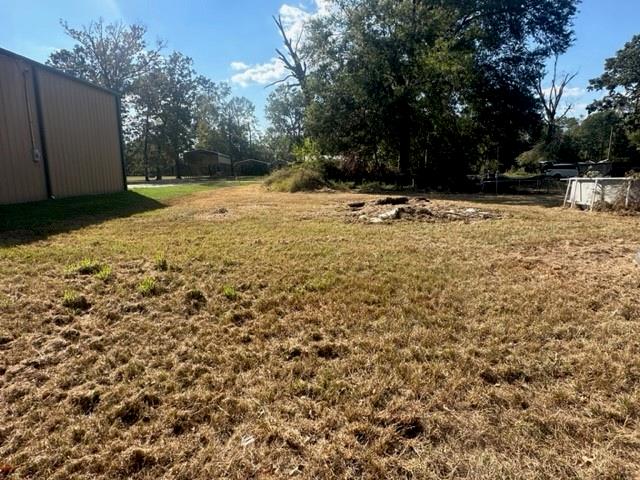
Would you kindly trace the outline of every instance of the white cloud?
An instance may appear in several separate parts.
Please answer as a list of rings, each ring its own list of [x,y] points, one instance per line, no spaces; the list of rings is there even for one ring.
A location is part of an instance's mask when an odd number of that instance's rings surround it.
[[[288,37],[295,43],[303,39],[303,35],[305,24],[314,18],[330,14],[332,0],[313,0],[314,11],[311,11],[303,6],[296,6],[284,3],[280,7],[278,13],[282,20],[283,26]],[[254,84],[266,85],[282,79],[286,76],[286,71],[281,61],[276,58],[272,58],[269,62],[257,64],[249,66],[242,62],[237,61],[231,63],[231,68],[241,73],[234,74],[231,78],[232,82],[244,87]]]
[[[566,87],[563,92],[563,98],[578,98],[582,96],[587,93],[586,88],[580,87]],[[551,87],[543,88],[543,92],[547,97],[551,91]]]
[[[250,68],[249,65],[248,65],[243,62],[237,61],[235,61],[230,64],[232,70],[237,71],[242,71],[246,70]]]
[[[312,14],[305,10],[299,7],[283,4],[279,10],[279,14],[282,20],[284,29],[289,37],[295,42],[302,36],[305,23],[312,17]]]
[[[276,58],[272,58],[270,62],[261,64],[254,65],[245,69],[245,70],[232,76],[230,81],[243,87],[253,84],[266,85],[282,79],[286,76],[286,71],[284,66],[280,60]]]
[[[582,118],[588,115],[587,108],[596,96],[593,92],[589,92],[586,87],[581,87],[567,87],[564,89],[562,98],[558,110],[564,112],[565,109],[569,107],[568,116]],[[551,87],[543,88],[543,92],[547,98],[551,91]]]
[[[565,89],[563,93],[563,96],[567,98],[575,98],[583,96],[586,92],[587,91],[585,88],[579,87],[570,87]]]
[[[573,104],[571,111],[570,110],[570,115],[575,117],[582,118],[586,117],[588,114],[587,108],[589,105],[589,103],[578,103],[574,105]]]

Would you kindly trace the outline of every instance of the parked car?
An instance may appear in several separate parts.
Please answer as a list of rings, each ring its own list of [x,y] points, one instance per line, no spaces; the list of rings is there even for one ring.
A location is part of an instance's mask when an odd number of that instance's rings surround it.
[[[577,177],[579,174],[578,166],[575,164],[563,164],[557,163],[545,168],[544,173],[546,176],[556,178],[554,179]]]

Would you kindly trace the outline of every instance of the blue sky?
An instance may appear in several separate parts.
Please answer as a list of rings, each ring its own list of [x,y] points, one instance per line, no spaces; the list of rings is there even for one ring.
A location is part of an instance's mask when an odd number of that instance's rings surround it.
[[[255,103],[258,116],[264,127],[263,110],[269,90],[263,87],[282,73],[281,68],[273,59],[275,49],[280,43],[271,15],[281,13],[291,31],[299,29],[306,16],[326,8],[327,0],[184,0],[178,1],[158,0],[0,0],[0,46],[39,61],[44,61],[53,50],[71,46],[71,42],[62,32],[59,22],[60,17],[75,25],[83,24],[101,16],[108,20],[122,19],[127,22],[141,22],[147,25],[149,41],[159,37],[168,42],[168,49],[178,50],[192,57],[197,71],[217,81],[230,81],[235,94],[247,96]],[[574,105],[573,115],[583,115],[585,106],[597,95],[585,90],[589,79],[599,75],[602,71],[605,58],[610,57],[635,34],[640,33],[640,0],[584,0],[575,21],[576,43],[559,61],[560,71],[579,72],[568,91],[567,101]]]

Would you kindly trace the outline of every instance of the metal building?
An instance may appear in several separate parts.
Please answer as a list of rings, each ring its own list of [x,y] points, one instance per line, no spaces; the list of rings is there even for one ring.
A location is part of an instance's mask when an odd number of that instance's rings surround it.
[[[228,156],[219,152],[202,149],[197,149],[183,153],[183,175],[188,176],[207,176],[212,177],[219,176],[223,177],[233,175],[232,159]]]
[[[82,195],[106,193],[126,190],[119,97],[116,93],[0,48],[0,205]]]

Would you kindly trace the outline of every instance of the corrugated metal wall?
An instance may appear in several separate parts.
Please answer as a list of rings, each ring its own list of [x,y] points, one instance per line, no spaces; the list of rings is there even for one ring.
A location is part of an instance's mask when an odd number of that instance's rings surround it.
[[[47,199],[47,192],[43,159],[34,156],[34,148],[41,152],[36,104],[33,86],[32,66],[28,63],[18,59],[0,55],[0,204],[33,201]]]
[[[48,71],[37,70],[50,179],[53,196],[60,197],[104,193],[122,190],[124,183],[120,152],[120,144],[116,100],[113,95]]]
[[[0,51],[0,203],[15,203],[45,199],[49,193],[56,198],[121,191],[125,188],[117,96],[110,92],[74,79],[31,61]],[[43,153],[41,158],[34,158],[34,148]],[[47,191],[47,173],[51,191]]]

